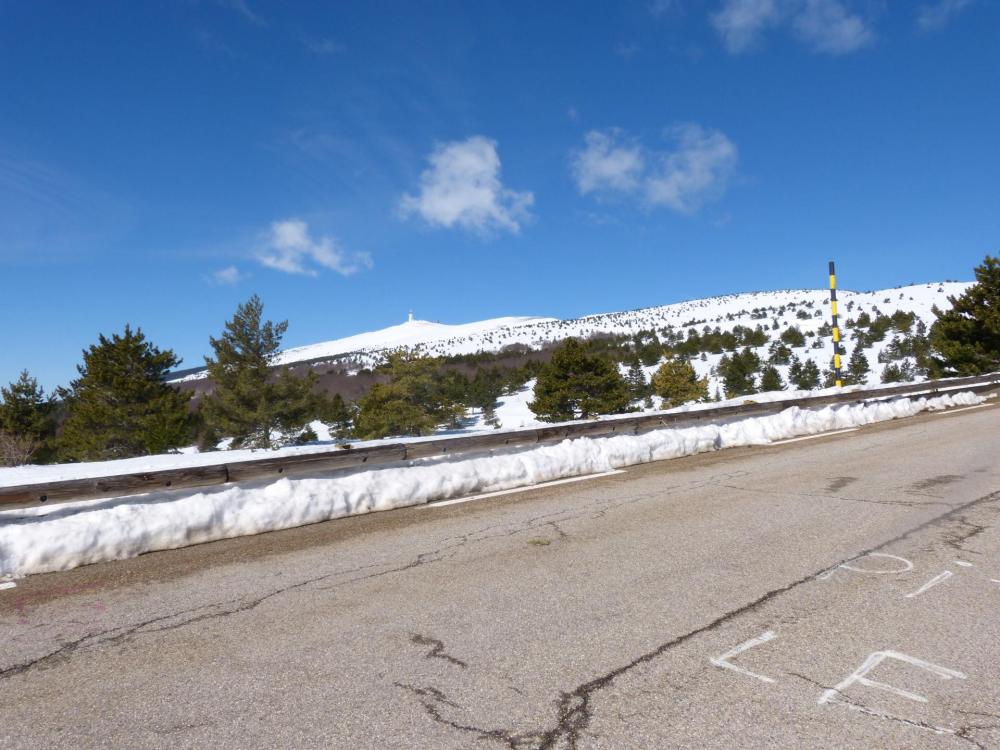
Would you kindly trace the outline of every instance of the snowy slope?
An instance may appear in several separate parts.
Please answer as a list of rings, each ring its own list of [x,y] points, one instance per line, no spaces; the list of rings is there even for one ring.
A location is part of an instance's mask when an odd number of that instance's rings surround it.
[[[643,330],[702,328],[707,325],[727,331],[738,325],[752,328],[761,323],[767,329],[777,319],[779,326],[778,333],[789,325],[796,325],[805,333],[814,332],[829,319],[829,290],[813,289],[745,293],[694,300],[630,311],[594,314],[570,320],[536,317],[505,317],[458,325],[412,320],[382,330],[285,350],[277,360],[281,364],[324,359],[349,361],[356,367],[371,367],[379,362],[382,352],[391,348],[421,346],[428,355],[443,356],[501,350],[512,343],[537,347],[572,336],[585,337],[600,334],[633,334]],[[870,292],[838,291],[841,320],[857,317],[861,312],[891,314],[897,310],[912,312],[929,327],[933,321],[932,307],[949,308],[947,297],[961,294],[972,282],[944,282],[914,285]],[[881,364],[877,366],[877,354],[888,340],[867,351],[872,365],[874,382],[879,382]],[[808,351],[822,368],[827,364],[821,352]],[[806,310],[811,318],[804,320],[796,317],[798,310]],[[204,373],[194,373],[187,378],[203,377]],[[853,349],[848,337],[847,350]]]

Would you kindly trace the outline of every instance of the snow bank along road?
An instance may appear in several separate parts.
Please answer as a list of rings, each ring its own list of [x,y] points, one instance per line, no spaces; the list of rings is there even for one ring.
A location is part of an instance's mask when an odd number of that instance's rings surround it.
[[[738,446],[769,444],[838,429],[842,430],[954,407],[980,405],[986,397],[967,392],[835,405],[815,409],[787,408],[767,416],[737,418],[708,424],[605,437],[566,439],[559,443],[502,452],[492,455],[440,457],[390,464],[364,471],[318,471],[314,475],[238,483],[205,490],[174,489],[100,501],[89,501],[0,512],[0,573],[19,576],[70,569],[86,564],[137,556],[143,553],[305,525],[335,518],[532,485],[579,476],[606,472],[638,464]]]
[[[7,748],[337,747],[532,748],[706,747],[969,748],[1000,745],[1000,405],[918,415],[820,439],[730,450],[632,467],[622,473],[466,503],[361,516],[259,536],[240,538],[22,579],[0,594],[0,746]]]

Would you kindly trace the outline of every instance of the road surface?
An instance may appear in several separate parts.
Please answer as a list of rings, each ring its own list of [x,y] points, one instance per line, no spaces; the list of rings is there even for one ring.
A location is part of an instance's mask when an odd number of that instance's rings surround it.
[[[0,594],[0,746],[7,748],[776,748],[1000,748],[1000,407],[986,407],[918,417],[818,439],[715,453],[630,468],[623,473],[464,503],[399,510],[24,579]]]

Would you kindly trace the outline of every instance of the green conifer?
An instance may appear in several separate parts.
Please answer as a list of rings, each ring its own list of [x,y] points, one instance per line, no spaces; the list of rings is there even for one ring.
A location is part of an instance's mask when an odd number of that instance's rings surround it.
[[[867,377],[871,369],[869,362],[861,347],[856,347],[852,353],[842,380],[846,384],[865,384],[867,381]]]
[[[411,351],[401,349],[388,353],[376,372],[388,377],[389,382],[376,384],[358,403],[359,411],[355,420],[355,433],[363,439],[373,439],[393,435],[416,436],[430,434],[441,424],[454,424],[464,412],[461,404],[455,401],[445,378],[440,371],[442,363],[441,359],[424,356],[419,350]]]
[[[976,282],[958,297],[949,297],[952,308],[944,313],[935,306],[933,310],[937,318],[931,329],[929,337],[932,354],[930,361],[930,372],[933,377],[968,376],[1000,371],[1000,258],[987,256],[982,264],[975,269]]]
[[[585,347],[576,338],[568,338],[554,350],[551,361],[542,367],[539,373],[534,392],[535,398],[528,406],[542,421],[556,422],[588,417],[593,414],[621,413],[627,410],[631,399],[627,384],[615,365],[602,357],[588,355]]]
[[[785,387],[778,370],[772,365],[768,365],[763,369],[760,384],[760,390],[763,392],[782,391]]]
[[[718,365],[718,371],[723,379],[723,385],[727,398],[731,398],[756,393],[755,376],[761,365],[760,357],[750,348],[746,346],[742,351],[723,356]]]
[[[98,343],[83,352],[83,364],[77,367],[80,377],[72,382],[69,389],[59,391],[69,409],[59,442],[61,456],[71,460],[102,460],[156,454],[184,445],[192,439],[192,421],[188,409],[189,393],[179,391],[164,382],[166,373],[181,362],[171,350],[160,350],[147,340],[140,329],[133,331],[127,324],[122,335],[114,334],[110,339],[100,335]]]
[[[806,359],[804,363],[801,363],[799,371],[793,379],[793,373],[790,367],[789,378],[798,390],[810,390],[819,388],[821,381],[821,375],[818,367],[812,359]]]
[[[234,448],[270,448],[293,440],[310,421],[320,416],[324,409],[323,398],[312,392],[317,376],[310,369],[305,376],[297,376],[287,367],[274,371],[272,366],[288,324],[262,321],[263,305],[258,295],[253,295],[247,302],[239,305],[233,318],[225,323],[225,329],[219,338],[209,337],[215,356],[204,358],[213,389],[202,405],[204,420],[210,431],[219,436],[232,438]]]
[[[647,381],[645,373],[643,369],[642,364],[638,358],[633,358],[630,364],[629,368],[625,377],[629,391],[633,400],[643,400],[649,393],[650,385]]]
[[[653,391],[663,399],[663,407],[667,408],[680,405],[692,401],[708,400],[708,378],[699,379],[693,366],[686,360],[682,358],[670,358],[662,364],[652,377],[651,384]]]
[[[55,427],[55,404],[52,398],[45,395],[44,390],[26,370],[21,372],[18,380],[0,389],[0,433],[4,434],[4,455],[0,457],[2,464],[15,465],[31,461],[44,462],[52,458]]]

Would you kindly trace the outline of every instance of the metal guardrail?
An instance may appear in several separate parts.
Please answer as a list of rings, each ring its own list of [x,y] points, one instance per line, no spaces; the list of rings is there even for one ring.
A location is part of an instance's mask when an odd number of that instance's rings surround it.
[[[14,486],[0,487],[0,509],[37,506],[43,504],[139,494],[154,491],[196,488],[328,471],[358,469],[422,458],[488,452],[493,450],[558,442],[570,438],[634,434],[656,429],[684,427],[730,419],[774,414],[792,407],[809,408],[892,398],[913,394],[935,394],[947,391],[983,392],[1000,388],[1000,372],[989,375],[921,382],[874,389],[754,404],[750,396],[745,404],[678,413],[659,413],[556,425],[549,427],[402,443],[392,443],[351,449],[333,448],[328,451],[254,459],[202,466]]]

